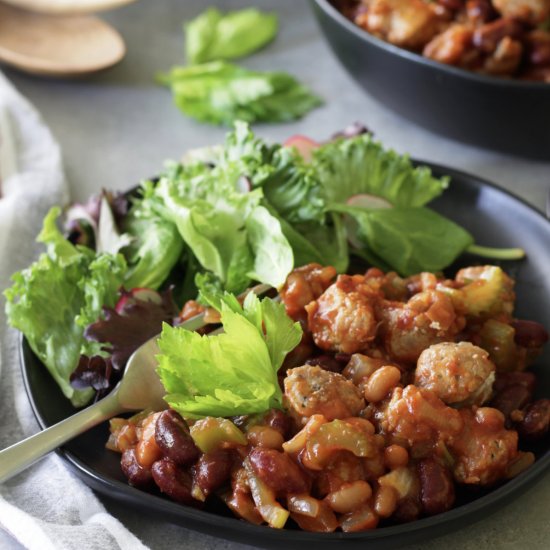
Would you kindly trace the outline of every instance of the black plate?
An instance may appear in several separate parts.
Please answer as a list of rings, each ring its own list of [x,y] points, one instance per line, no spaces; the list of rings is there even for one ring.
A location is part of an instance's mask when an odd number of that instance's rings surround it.
[[[282,531],[256,526],[237,520],[221,505],[217,504],[205,511],[179,505],[162,497],[139,491],[127,485],[119,467],[120,456],[103,448],[109,434],[106,423],[73,440],[57,452],[84,482],[99,492],[142,509],[149,517],[152,513],[198,531],[244,543],[273,548],[291,548],[311,544],[318,548],[333,548],[344,542],[346,546],[390,549],[440,535],[482,519],[509,501],[519,492],[526,489],[550,465],[550,442],[535,450],[538,460],[529,470],[491,492],[469,493],[461,505],[444,514],[402,525],[381,528],[368,532],[353,534],[320,534],[289,530]],[[435,175],[449,174],[452,178],[451,187],[431,205],[441,213],[447,215],[471,231],[479,244],[490,246],[520,246],[526,249],[528,257],[525,261],[504,264],[505,269],[516,279],[517,302],[516,317],[535,320],[550,328],[550,251],[550,223],[539,213],[519,199],[478,178],[452,170],[432,165]],[[71,415],[74,410],[23,338],[21,349],[22,369],[26,390],[39,423],[44,428]],[[541,395],[550,396],[550,374],[540,368],[538,388]],[[538,365],[550,364],[550,346],[538,361]],[[473,258],[461,258],[462,264],[468,264]]]
[[[353,78],[372,96],[406,118],[433,131],[464,142],[509,153],[545,160],[550,160],[550,84],[507,79],[479,74],[436,62],[378,39],[353,23],[335,9],[329,0],[310,0],[321,29],[334,52]]]

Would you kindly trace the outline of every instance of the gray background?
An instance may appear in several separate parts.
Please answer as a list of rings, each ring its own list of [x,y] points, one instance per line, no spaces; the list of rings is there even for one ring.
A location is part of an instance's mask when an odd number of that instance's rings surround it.
[[[364,94],[341,68],[324,42],[305,1],[293,0],[250,1],[141,0],[135,4],[103,16],[121,31],[129,50],[122,63],[104,73],[80,80],[68,81],[32,77],[4,68],[7,76],[37,107],[62,147],[66,172],[74,200],[83,200],[103,187],[123,190],[158,172],[165,159],[178,158],[186,149],[220,142],[227,130],[199,124],[184,117],[173,105],[168,90],[158,87],[152,79],[155,74],[183,61],[182,21],[196,15],[208,5],[229,9],[254,5],[277,11],[280,16],[281,26],[276,42],[241,63],[247,67],[262,70],[285,70],[298,76],[325,100],[325,105],[302,120],[292,124],[258,125],[255,131],[267,138],[277,141],[299,132],[321,140],[356,119],[366,123],[386,145],[420,159],[429,160],[480,175],[523,197],[537,208],[543,209],[550,184],[550,163],[533,162],[480,150],[436,136],[398,117]],[[535,487],[496,514],[460,531],[411,548],[433,550],[443,547],[449,550],[482,548],[486,550],[526,548],[537,549],[549,548],[550,527],[547,511],[550,507],[550,475],[546,475]],[[142,513],[108,500],[103,500],[108,509],[151,548],[229,548],[233,550],[246,547],[188,531],[183,527],[149,519]],[[0,535],[0,546],[13,545]]]

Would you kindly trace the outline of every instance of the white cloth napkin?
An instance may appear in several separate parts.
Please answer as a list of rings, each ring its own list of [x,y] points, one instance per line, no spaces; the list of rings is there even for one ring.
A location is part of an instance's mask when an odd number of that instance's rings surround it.
[[[9,286],[11,274],[29,265],[38,255],[40,248],[35,242],[43,217],[53,204],[65,204],[68,200],[68,187],[64,179],[59,147],[33,107],[23,99],[1,73],[0,74],[0,450],[38,431],[38,426],[33,416],[21,380],[18,352],[18,335],[6,325],[5,302],[1,292]],[[13,535],[23,546],[32,550],[100,550],[118,549],[139,550],[147,548],[117,520],[108,513],[89,488],[71,474],[58,456],[52,455],[0,486],[0,526]]]

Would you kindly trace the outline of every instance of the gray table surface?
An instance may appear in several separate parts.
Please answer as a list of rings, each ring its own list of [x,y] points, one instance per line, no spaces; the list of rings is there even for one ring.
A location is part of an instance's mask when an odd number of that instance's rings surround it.
[[[221,142],[226,130],[199,124],[182,116],[173,105],[168,91],[155,85],[152,75],[183,61],[182,22],[194,16],[211,3],[225,10],[254,5],[279,12],[281,24],[279,36],[273,44],[242,62],[246,67],[263,70],[285,70],[295,74],[325,99],[325,105],[302,120],[292,124],[258,125],[255,130],[267,139],[280,140],[296,132],[323,139],[353,121],[360,120],[367,124],[386,145],[416,157],[477,174],[521,196],[537,208],[543,209],[550,184],[550,163],[534,162],[480,150],[436,136],[395,115],[363,93],[342,69],[323,40],[304,0],[234,0],[203,2],[196,0],[141,0],[135,4],[103,16],[120,30],[128,45],[127,57],[119,65],[101,74],[81,80],[67,81],[32,77],[4,68],[7,76],[37,107],[62,147],[66,172],[74,200],[83,200],[103,187],[124,190],[144,178],[157,173],[166,159],[177,158],[188,148]],[[546,475],[529,491],[496,514],[462,530],[411,548],[430,550],[443,547],[449,550],[482,548],[486,550],[528,548],[537,550],[550,547],[550,532],[547,511],[550,507],[550,475]],[[146,544],[155,549],[192,548],[196,549],[221,548],[235,550],[246,547],[193,532],[179,526],[147,518],[144,514],[109,500],[102,499],[109,510]],[[0,536],[0,547],[11,545],[5,537]]]

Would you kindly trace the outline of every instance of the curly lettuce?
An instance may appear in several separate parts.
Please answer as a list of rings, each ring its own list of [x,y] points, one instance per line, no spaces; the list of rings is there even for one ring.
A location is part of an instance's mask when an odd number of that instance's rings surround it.
[[[47,245],[47,252],[42,254],[37,261],[28,268],[12,275],[13,285],[4,292],[7,299],[6,311],[10,324],[24,333],[31,348],[44,364],[60,387],[64,394],[76,406],[84,406],[95,393],[91,390],[75,390],[70,384],[70,376],[75,368],[82,353],[92,355],[100,353],[99,344],[87,341],[83,335],[85,327],[99,318],[103,305],[113,306],[116,299],[118,289],[122,282],[127,263],[121,255],[103,254],[97,255],[90,249],[73,245],[63,237],[56,226],[56,220],[60,213],[60,208],[53,208],[46,217],[39,240]]]

